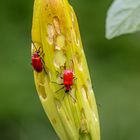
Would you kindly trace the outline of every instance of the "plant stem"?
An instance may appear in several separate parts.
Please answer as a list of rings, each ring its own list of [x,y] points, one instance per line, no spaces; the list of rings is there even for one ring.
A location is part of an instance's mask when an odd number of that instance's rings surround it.
[[[34,7],[33,19],[32,32],[32,39],[33,43],[37,48],[41,48],[43,52],[42,59],[44,62],[44,70],[40,73],[34,71],[34,75],[35,83],[37,90],[38,94],[44,109],[50,121],[56,132],[61,140],[100,140],[100,132],[98,115],[96,103],[93,91],[92,89],[90,77],[86,60],[81,40],[77,19],[75,15],[74,11],[70,5],[67,0],[35,0]],[[54,82],[59,83],[63,82],[59,75],[63,75],[64,67],[67,69],[73,70],[75,79],[77,80],[73,80],[72,90],[67,94],[64,88],[57,93],[58,89],[62,88],[61,85],[54,84]],[[32,54],[35,53],[34,47],[32,47]]]

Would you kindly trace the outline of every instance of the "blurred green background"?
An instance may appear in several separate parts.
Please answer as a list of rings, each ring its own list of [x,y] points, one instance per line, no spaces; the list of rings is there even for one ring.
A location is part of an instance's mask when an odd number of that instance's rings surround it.
[[[93,82],[94,90],[97,102],[101,106],[98,106],[101,126],[101,134],[102,140],[140,140],[139,131],[140,133],[140,33],[134,33],[136,34],[122,36],[109,41],[105,39],[105,19],[107,10],[112,1],[108,0],[104,1],[100,0],[72,0],[70,1],[74,8],[78,17],[82,39],[88,63],[91,76]],[[30,37],[32,16],[33,0],[3,0],[0,5],[0,140],[58,140],[58,139],[47,118],[44,112],[36,92],[34,84],[32,68],[30,64],[31,62],[30,52],[31,36]]]

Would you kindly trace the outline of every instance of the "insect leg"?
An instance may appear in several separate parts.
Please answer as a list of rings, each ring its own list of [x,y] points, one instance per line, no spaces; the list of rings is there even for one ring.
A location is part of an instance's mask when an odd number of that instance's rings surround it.
[[[43,68],[45,73],[47,74],[47,71],[45,67],[45,63],[42,57],[41,56],[41,60],[43,64]]]
[[[76,102],[76,100],[71,94],[70,92],[69,94],[74,101]]]
[[[52,83],[59,85],[63,85],[63,83],[59,83],[52,81]]]
[[[60,73],[59,71],[55,71],[57,72],[57,76],[61,78],[62,80],[63,78],[63,77]]]
[[[76,102],[76,99],[72,96],[71,92],[69,94],[74,101]],[[70,86],[70,88],[70,92],[72,89]]]
[[[65,92],[62,100],[64,100],[64,99],[66,96]]]
[[[64,89],[64,85],[63,87],[59,89],[56,91],[54,92],[57,93],[61,90]]]

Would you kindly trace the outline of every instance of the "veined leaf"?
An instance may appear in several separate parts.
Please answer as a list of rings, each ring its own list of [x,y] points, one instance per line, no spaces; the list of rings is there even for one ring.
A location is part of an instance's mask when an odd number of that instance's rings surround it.
[[[140,30],[140,0],[115,0],[109,9],[107,14],[106,25],[106,37],[107,39],[111,39],[117,36],[128,33],[132,33]]]

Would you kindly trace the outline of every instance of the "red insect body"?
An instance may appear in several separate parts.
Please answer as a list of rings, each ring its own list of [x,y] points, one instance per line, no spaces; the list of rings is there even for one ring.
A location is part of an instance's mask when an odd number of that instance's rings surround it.
[[[70,91],[71,89],[71,87],[73,84],[74,75],[72,70],[64,70],[63,77],[63,84],[65,88],[65,91],[66,93]]]
[[[32,56],[32,65],[35,71],[40,72],[42,72],[43,68],[43,64],[41,58],[38,53],[39,52],[35,52]]]
[[[77,100],[72,96],[70,92],[71,88],[71,87],[74,83],[75,78],[74,75],[73,70],[65,69],[63,73],[63,77],[60,77],[63,79],[63,83],[59,84],[60,83],[52,82],[59,85],[63,85],[63,87],[62,87],[56,91],[56,93],[65,88],[65,93],[67,93],[72,97],[75,102]],[[64,94],[64,96],[63,99],[65,96]]]

